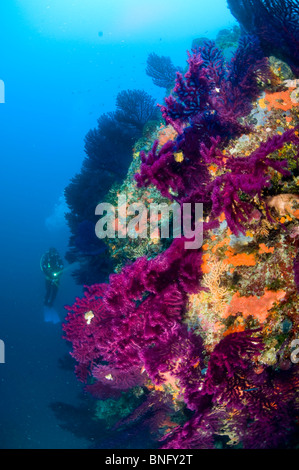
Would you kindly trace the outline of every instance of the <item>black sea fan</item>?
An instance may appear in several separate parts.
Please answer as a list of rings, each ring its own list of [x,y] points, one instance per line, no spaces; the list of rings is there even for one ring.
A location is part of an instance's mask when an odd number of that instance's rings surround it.
[[[160,56],[154,53],[150,53],[147,60],[146,74],[152,78],[154,84],[160,87],[168,89],[175,85],[174,84],[175,80],[177,71],[182,72],[182,69],[179,67],[175,67],[171,61],[170,57]]]
[[[117,97],[116,111],[103,114],[99,117],[96,128],[90,130],[85,137],[85,155],[80,173],[74,176],[65,190],[65,196],[70,211],[66,215],[66,219],[71,231],[68,250],[66,257],[70,263],[79,262],[81,267],[74,271],[73,275],[79,284],[91,284],[105,280],[111,266],[103,245],[94,235],[94,227],[96,223],[95,212],[96,206],[104,200],[112,185],[123,180],[127,172],[132,159],[132,153],[134,144],[142,135],[143,126],[147,121],[157,119],[159,112],[154,99],[144,91],[138,90],[128,90],[119,93]]]
[[[131,160],[133,146],[135,141],[139,136],[138,130],[119,122],[116,118],[115,113],[111,112],[100,115],[97,128],[89,130],[85,138],[85,145],[84,149],[86,154],[86,158],[83,162],[83,167],[91,171],[102,170],[112,173],[116,179],[121,180],[125,176]]]
[[[125,124],[141,131],[146,123],[151,120],[155,120],[159,117],[159,112],[154,98],[144,91],[142,90],[124,90],[117,94],[116,103],[116,109],[115,116],[118,122]]]
[[[273,55],[288,63],[295,75],[299,74],[299,4],[298,0],[228,0],[228,5],[232,13],[247,33],[254,34],[258,36],[262,48],[267,55]]]

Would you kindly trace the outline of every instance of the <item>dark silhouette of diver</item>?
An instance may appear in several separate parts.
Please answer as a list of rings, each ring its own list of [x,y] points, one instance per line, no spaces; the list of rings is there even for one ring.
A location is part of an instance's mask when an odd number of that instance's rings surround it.
[[[40,265],[41,269],[45,275],[46,279],[46,292],[44,301],[44,305],[48,307],[52,307],[57,294],[61,275],[64,267],[63,262],[58,252],[55,248],[51,247],[42,257],[40,261]]]

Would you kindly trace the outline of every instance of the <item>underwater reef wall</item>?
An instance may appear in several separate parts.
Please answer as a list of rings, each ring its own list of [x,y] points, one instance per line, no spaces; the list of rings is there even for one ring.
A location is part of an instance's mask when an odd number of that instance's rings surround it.
[[[160,113],[153,98],[143,90],[124,90],[118,93],[116,100],[116,111],[101,115],[97,122],[97,127],[89,131],[85,138],[85,157],[83,161],[81,171],[72,178],[64,193],[69,210],[66,215],[66,219],[71,232],[66,259],[71,264],[77,262],[80,266],[74,270],[73,275],[78,284],[84,285],[106,280],[113,267],[107,255],[107,248],[104,242],[96,237],[94,227],[96,223],[95,208],[98,203],[106,198],[109,191],[114,185],[121,182],[126,176],[132,157],[132,149],[136,140],[142,136],[143,128],[148,121],[157,119]]]
[[[73,344],[71,354],[76,361],[75,372],[87,391],[99,400],[96,417],[103,420],[104,401],[115,430],[137,425],[148,428],[153,441],[165,449],[232,448],[291,448],[298,445],[299,389],[298,363],[292,354],[294,342],[298,337],[299,314],[298,261],[299,237],[299,78],[294,75],[283,76],[284,65],[275,58],[268,60],[257,36],[243,35],[232,59],[228,63],[213,41],[195,48],[188,56],[186,73],[178,72],[173,90],[160,108],[164,121],[149,130],[146,138],[136,142],[131,165],[124,181],[109,193],[110,202],[115,202],[120,193],[126,195],[128,204],[137,200],[147,205],[153,202],[203,203],[203,245],[195,249],[186,249],[185,238],[127,240],[123,238],[105,240],[109,254],[117,265],[108,282],[86,286],[84,296],[65,308],[68,312],[63,327],[65,339]],[[111,402],[123,404],[125,396],[131,404],[117,423],[111,411]],[[295,71],[293,57],[289,64]]]

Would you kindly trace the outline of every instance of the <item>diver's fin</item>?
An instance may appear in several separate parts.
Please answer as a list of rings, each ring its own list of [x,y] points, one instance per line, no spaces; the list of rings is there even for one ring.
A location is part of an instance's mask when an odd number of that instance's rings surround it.
[[[55,324],[60,322],[60,319],[58,314],[56,310],[52,307],[44,306],[44,321],[46,322],[50,322]]]

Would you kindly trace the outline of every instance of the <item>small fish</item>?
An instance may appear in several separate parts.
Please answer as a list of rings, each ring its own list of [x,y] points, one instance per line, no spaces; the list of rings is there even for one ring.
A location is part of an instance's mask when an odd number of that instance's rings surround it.
[[[247,389],[244,390],[245,392],[254,391],[259,389],[259,387],[255,388]]]

